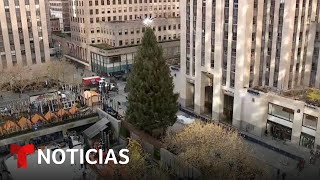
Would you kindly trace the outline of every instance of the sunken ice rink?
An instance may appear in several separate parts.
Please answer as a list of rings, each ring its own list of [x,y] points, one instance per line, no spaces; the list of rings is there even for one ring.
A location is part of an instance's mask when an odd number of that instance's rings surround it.
[[[25,180],[30,179],[39,180],[37,179],[44,180],[52,180],[50,179],[59,180],[63,180],[84,179],[83,173],[84,167],[82,170],[79,161],[79,152],[75,153],[75,165],[70,165],[70,154],[66,152],[66,159],[64,163],[60,165],[55,165],[57,164],[52,163],[52,157],[51,160],[51,164],[47,165],[42,158],[42,164],[38,166],[38,151],[35,151],[35,153],[27,156],[28,162],[28,167],[25,169],[21,168],[17,168],[17,162],[16,157],[12,156],[6,160],[6,164],[14,180]],[[96,175],[91,171],[87,167],[85,178],[88,179],[97,179]],[[83,147],[79,145],[72,149],[80,149]],[[74,144],[78,144],[79,143],[73,140]],[[47,147],[51,149],[55,147]],[[58,156],[56,160],[60,160]],[[63,148],[65,151],[68,148]],[[60,153],[57,153],[57,157],[58,155]]]

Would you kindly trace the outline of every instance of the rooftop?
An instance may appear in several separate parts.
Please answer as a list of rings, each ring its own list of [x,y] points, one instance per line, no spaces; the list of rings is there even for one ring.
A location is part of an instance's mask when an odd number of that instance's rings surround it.
[[[53,32],[54,35],[64,38],[68,38],[66,39],[71,38],[71,33],[55,32]]]
[[[91,44],[91,46],[101,49],[105,50],[109,50],[114,48],[114,47],[108,44],[104,43],[100,44]]]
[[[299,100],[311,105],[315,106],[320,107],[320,90],[318,89],[311,88],[307,88],[305,89],[293,90],[284,92],[283,95],[286,97],[294,98],[295,100]]]
[[[115,47],[105,43],[101,43],[103,44],[91,44],[90,46],[105,50],[119,49],[124,48],[133,47],[140,46],[140,44],[136,44],[123,46],[117,46]],[[159,42],[159,44],[167,42],[171,42],[178,41],[181,39],[170,39],[172,40],[168,40]]]
[[[295,89],[283,91],[277,90],[273,88],[267,87],[255,87],[251,89],[255,90],[260,91],[265,93],[272,92],[282,96],[296,100],[302,101],[308,104],[313,106],[320,107],[320,89],[311,88],[301,87]]]

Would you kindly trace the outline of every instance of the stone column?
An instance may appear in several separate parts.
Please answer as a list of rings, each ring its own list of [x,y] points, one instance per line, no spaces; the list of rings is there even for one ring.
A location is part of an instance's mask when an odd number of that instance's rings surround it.
[[[237,39],[236,55],[235,70],[235,80],[234,95],[234,99],[233,116],[232,125],[239,128],[241,127],[242,113],[242,104],[243,98],[246,93],[246,89],[249,85],[250,71],[250,63],[251,47],[252,39],[251,41],[252,31],[252,26],[248,28],[247,24],[252,24],[252,8],[253,4],[248,1],[239,1],[238,7],[248,7],[246,8],[239,8],[238,16]]]
[[[218,121],[221,119],[223,111],[223,95],[221,86],[222,72],[222,64],[223,48],[221,45],[223,42],[223,18],[224,18],[223,14],[224,6],[223,8],[223,3],[216,3],[216,17],[215,30],[215,34],[212,34],[212,36],[215,36],[215,48],[214,59],[213,80],[213,89],[212,110],[212,117],[213,119]]]
[[[195,78],[199,78],[195,81],[195,104],[194,109],[197,114],[201,114],[204,110],[205,90],[205,85],[204,78],[205,78],[202,72],[196,72],[200,75]]]
[[[320,124],[319,119],[320,121],[320,114],[318,117],[317,127],[315,139],[315,147],[316,149],[318,145],[320,148]]]
[[[304,110],[303,107],[299,107],[295,110],[294,115],[292,131],[291,141],[293,144],[297,144],[298,146],[300,139],[301,132],[302,130],[303,114]]]

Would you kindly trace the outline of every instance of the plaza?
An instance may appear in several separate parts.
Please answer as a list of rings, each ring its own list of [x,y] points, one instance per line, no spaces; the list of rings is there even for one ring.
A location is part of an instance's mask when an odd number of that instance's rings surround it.
[[[79,158],[75,158],[75,164],[70,164],[70,156],[66,156],[66,160],[63,164],[59,165],[52,163],[48,165],[44,164],[38,165],[38,151],[35,151],[35,153],[27,156],[28,162],[28,168],[24,169],[20,168],[17,168],[17,161],[15,157],[16,156],[12,156],[5,161],[9,172],[11,172],[12,177],[14,180],[37,179],[71,179],[96,179],[97,175],[89,168],[84,169],[84,166],[80,166]],[[73,140],[73,144],[76,146],[72,149],[77,149],[79,150],[83,148],[79,141]],[[41,148],[47,149],[51,149],[58,148],[57,146],[49,145]],[[63,150],[67,150],[66,146]],[[85,172],[85,175],[82,174]]]

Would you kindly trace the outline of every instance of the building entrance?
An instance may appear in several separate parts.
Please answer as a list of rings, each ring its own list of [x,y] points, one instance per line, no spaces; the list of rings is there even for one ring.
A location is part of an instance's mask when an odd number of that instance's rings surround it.
[[[232,124],[233,115],[233,111],[234,97],[226,94],[224,96],[224,102],[223,107],[224,105],[223,112],[223,116],[222,121],[228,123],[228,124]]]
[[[267,123],[267,128],[273,138],[279,139],[282,140],[287,140],[291,141],[292,131],[292,129],[290,128],[277,123],[272,122],[268,120]]]
[[[307,148],[312,149],[314,148],[315,138],[316,137],[303,133],[301,133],[300,140],[300,141],[299,145],[302,146],[306,147]]]
[[[212,97],[213,93],[213,87],[211,86],[206,86],[205,89],[205,103],[204,107],[205,105],[204,112],[205,114],[211,116],[212,114],[212,103],[213,95]]]

